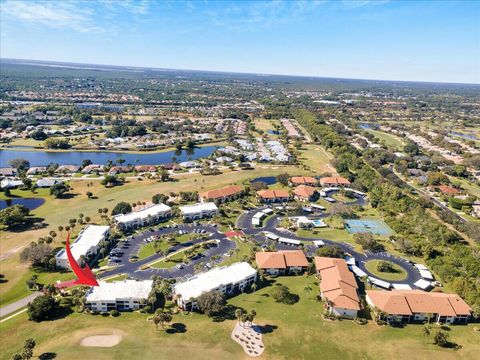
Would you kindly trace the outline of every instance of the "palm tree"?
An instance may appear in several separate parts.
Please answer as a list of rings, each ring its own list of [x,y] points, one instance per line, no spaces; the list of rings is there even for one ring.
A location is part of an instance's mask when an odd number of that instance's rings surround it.
[[[251,288],[252,292],[255,292],[257,288],[257,284],[256,283],[252,283]]]
[[[312,293],[310,292],[314,290],[309,286],[307,286],[304,288],[304,292],[307,294],[306,299],[309,299],[309,293]]]
[[[243,314],[244,314],[244,310],[240,308],[237,308],[235,311],[235,315],[240,325],[240,319]]]
[[[428,342],[428,338],[430,334],[430,331],[429,326],[424,326],[423,330],[424,336],[425,334],[425,340],[427,344]]]

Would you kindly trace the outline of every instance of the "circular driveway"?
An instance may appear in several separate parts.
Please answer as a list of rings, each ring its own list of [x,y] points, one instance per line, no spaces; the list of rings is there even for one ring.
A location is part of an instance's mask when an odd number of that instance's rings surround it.
[[[264,231],[272,233],[280,237],[286,237],[290,239],[297,240],[304,242],[306,251],[308,256],[314,256],[317,247],[312,242],[316,240],[321,240],[327,245],[334,245],[338,246],[345,252],[351,255],[356,261],[356,265],[363,271],[373,278],[378,278],[375,274],[370,273],[365,267],[365,263],[370,260],[387,260],[392,262],[401,267],[405,270],[407,275],[405,279],[397,281],[388,281],[392,283],[408,285],[413,288],[415,282],[421,279],[419,271],[414,267],[412,263],[405,259],[391,254],[387,252],[381,252],[375,253],[367,251],[360,253],[354,250],[354,248],[350,243],[334,241],[317,237],[313,238],[304,237],[300,237],[288,230],[281,230],[277,228],[279,221],[279,217],[275,215],[267,219],[263,227],[257,228],[252,226],[252,218],[260,210],[267,208],[267,205],[256,209],[248,211],[241,215],[237,220],[237,227],[241,229],[244,233],[253,237],[259,245],[266,245],[269,241],[263,234]],[[291,250],[292,246],[276,243],[276,247],[281,250]]]

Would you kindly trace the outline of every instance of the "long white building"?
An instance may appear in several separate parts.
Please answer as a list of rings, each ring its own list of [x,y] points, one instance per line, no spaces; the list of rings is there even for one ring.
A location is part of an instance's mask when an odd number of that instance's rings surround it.
[[[110,282],[99,281],[99,286],[92,287],[85,295],[85,307],[98,312],[106,312],[115,309],[120,311],[125,310],[137,310],[145,306],[153,285],[153,280],[146,280],[142,281],[132,280],[124,280],[122,281]]]
[[[155,204],[137,211],[126,214],[119,214],[112,217],[119,227],[123,229],[137,228],[164,220],[172,216],[172,212],[170,207],[166,205],[161,203],[162,204]]]
[[[218,207],[212,202],[207,202],[205,203],[199,203],[191,205],[180,206],[179,208],[181,212],[184,219],[192,221],[193,220],[198,220],[207,217],[212,217],[218,214]]]
[[[97,255],[98,248],[98,244],[102,241],[107,239],[110,228],[109,226],[89,225],[81,230],[76,239],[70,246],[73,257],[79,264],[81,261],[81,256]],[[61,249],[55,256],[57,267],[66,268],[70,267],[65,249]]]
[[[218,291],[226,295],[241,291],[247,288],[257,280],[257,271],[251,265],[246,262],[240,262],[227,266],[213,269],[207,272],[201,273],[184,282],[176,284],[173,290],[174,296],[177,300],[177,304],[183,309],[194,310],[197,306],[196,299],[203,293],[211,291]]]

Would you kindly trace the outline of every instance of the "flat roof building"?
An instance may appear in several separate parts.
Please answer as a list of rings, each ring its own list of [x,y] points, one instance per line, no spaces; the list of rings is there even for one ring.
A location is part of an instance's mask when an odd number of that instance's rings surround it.
[[[228,266],[215,268],[207,272],[198,274],[184,282],[178,283],[173,287],[173,292],[179,306],[184,309],[192,310],[197,308],[196,299],[205,292],[218,291],[223,294],[227,295],[242,291],[256,281],[257,277],[257,271],[251,265],[246,262],[239,262]]]
[[[86,294],[85,299],[85,307],[91,309],[92,311],[105,312],[115,309],[120,311],[125,310],[136,310],[142,308],[146,303],[153,286],[153,280],[146,280],[142,281],[134,280],[125,280],[121,281],[111,282],[99,281],[99,286],[91,287]]]
[[[164,220],[172,216],[172,212],[170,207],[162,203],[158,204],[155,204],[133,212],[126,214],[119,214],[112,217],[119,227],[123,229],[136,228],[157,222]]]
[[[215,203],[211,202],[207,202],[205,203],[198,203],[190,205],[180,206],[179,209],[181,212],[184,219],[189,221],[198,220],[207,217],[212,217],[218,214],[218,208]]]
[[[98,246],[101,241],[106,240],[110,229],[109,226],[89,225],[81,230],[74,242],[70,245],[71,252],[75,260],[79,263],[81,262],[81,257],[83,256],[96,255],[98,250]],[[57,267],[66,268],[70,267],[65,249],[61,249],[55,256]]]

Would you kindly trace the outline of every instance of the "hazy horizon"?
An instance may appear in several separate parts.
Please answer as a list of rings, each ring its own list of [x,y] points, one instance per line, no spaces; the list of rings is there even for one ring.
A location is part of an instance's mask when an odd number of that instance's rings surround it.
[[[396,81],[463,83],[480,84],[480,2],[462,1],[377,1],[361,0],[339,1],[228,1],[216,2],[128,0],[120,1],[46,1],[0,0],[2,17],[0,50],[3,58],[9,58],[94,64],[244,73]]]

